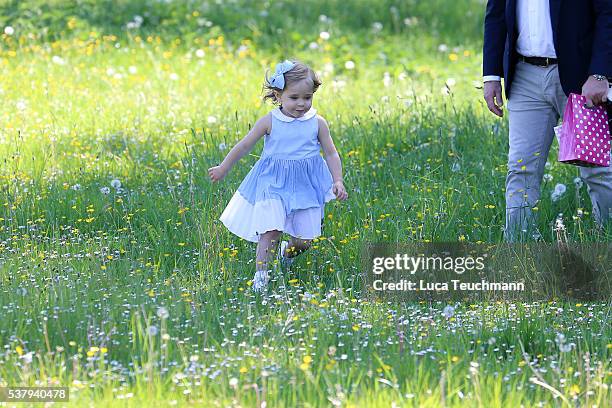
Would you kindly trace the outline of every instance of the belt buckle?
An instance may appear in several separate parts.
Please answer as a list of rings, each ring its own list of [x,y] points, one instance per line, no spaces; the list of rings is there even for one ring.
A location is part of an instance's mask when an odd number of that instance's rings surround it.
[[[546,63],[545,67],[548,67],[550,65],[549,61],[549,57],[545,57],[545,65]]]

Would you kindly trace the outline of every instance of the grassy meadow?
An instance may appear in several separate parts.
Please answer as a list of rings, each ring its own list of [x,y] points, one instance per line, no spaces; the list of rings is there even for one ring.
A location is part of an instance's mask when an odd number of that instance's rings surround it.
[[[610,301],[580,303],[551,298],[538,302],[395,303],[368,300],[360,290],[360,252],[366,242],[450,242],[499,243],[502,239],[508,122],[492,117],[480,96],[483,1],[306,0],[299,2],[116,0],[0,0],[0,386],[70,386],[70,402],[53,406],[105,406],[360,407],[429,407],[610,406],[612,399]],[[273,108],[261,100],[264,74],[281,59],[299,57],[320,73],[323,84],[314,97],[314,106],[327,121],[342,160],[349,201],[327,205],[322,238],[285,273],[276,275],[267,297],[251,292],[255,246],[230,234],[217,218],[260,153],[261,143],[218,185],[208,181],[207,168],[217,164],[258,118]],[[588,195],[575,167],[556,163],[556,146],[552,147],[537,213],[544,242],[611,242],[612,228],[601,230],[594,226]],[[559,199],[550,196],[558,183],[567,187]],[[557,218],[564,224],[563,234],[554,228]]]

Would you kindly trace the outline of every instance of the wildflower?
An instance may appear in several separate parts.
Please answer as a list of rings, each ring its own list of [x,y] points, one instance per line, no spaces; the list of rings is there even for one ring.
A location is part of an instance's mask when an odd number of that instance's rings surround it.
[[[200,58],[204,58],[205,54],[205,51],[201,49],[197,49],[199,50],[196,50],[196,57]]]
[[[65,60],[59,56],[55,55],[52,57],[52,61],[54,64],[61,65],[65,65]]]
[[[147,329],[147,334],[150,336],[156,336],[158,333],[158,328],[155,326],[149,326]]]
[[[26,364],[30,364],[32,361],[32,357],[33,359],[34,352],[29,352],[19,357],[22,359],[23,359]]]
[[[558,183],[555,187],[553,192],[551,194],[551,198],[554,202],[558,201],[561,196],[566,192],[567,188],[564,184]]]
[[[81,185],[77,183],[77,184],[74,185],[70,188],[73,189],[75,191],[79,191],[81,189]]]
[[[383,78],[383,84],[385,87],[389,87],[391,84],[391,78],[389,73],[387,72],[385,72]]]
[[[115,179],[111,181],[110,185],[115,189],[119,189],[121,187],[121,183],[120,180],[116,179]]]
[[[313,50],[319,48],[319,45],[315,42],[310,42],[309,44],[309,48]]]
[[[13,35],[15,31],[13,27],[9,26],[6,26],[4,29],[4,33],[9,36],[11,36]]]
[[[27,107],[27,105],[25,101],[23,100],[18,100],[16,104],[16,108],[21,111],[25,110]]]
[[[322,14],[322,15],[319,16],[319,20],[321,23],[325,23],[329,20],[327,16]]]
[[[345,68],[349,70],[353,70],[355,67],[355,63],[351,60],[349,60],[345,62]]]
[[[443,313],[442,313],[445,318],[449,319],[454,316],[455,310],[454,306],[448,305],[443,309]]]
[[[170,79],[174,81],[178,80],[179,78],[179,76],[175,73],[171,73],[170,75]]]
[[[563,220],[562,213],[560,213],[555,220],[554,231],[563,231],[565,230],[565,226],[563,222]]]
[[[372,30],[376,33],[380,32],[383,28],[383,24],[379,22],[374,22],[372,25]]]
[[[137,73],[137,67],[135,66],[131,66],[128,68],[128,72],[133,75]]]
[[[328,40],[330,38],[330,34],[328,32],[324,31],[322,31],[321,33],[320,31],[319,37],[323,40]]]
[[[581,177],[576,177],[573,181],[576,188],[577,189],[579,190],[583,185],[583,179],[582,181]]]
[[[100,188],[100,191],[101,193],[106,195],[110,193],[110,188],[105,186],[105,187]]]
[[[229,381],[229,384],[231,388],[236,388],[238,384],[238,379],[236,377],[232,377]]]
[[[161,319],[166,319],[169,317],[169,313],[168,310],[164,307],[160,307],[157,311],[157,316]]]
[[[557,333],[556,338],[555,340],[559,348],[560,352],[569,352],[575,347],[575,343],[566,343],[566,339],[565,335],[561,333]]]
[[[454,172],[458,172],[461,168],[459,162],[454,161],[451,167],[451,171]]]
[[[417,25],[418,21],[417,17],[408,17],[404,19],[404,24],[407,26],[413,26]]]
[[[212,116],[208,116],[207,121],[207,123],[212,124],[216,123],[217,122],[217,118],[216,117],[211,115]]]
[[[545,182],[549,182],[553,180],[553,176],[551,174],[547,173],[548,174],[544,174],[543,179]]]
[[[441,52],[447,52],[448,50],[448,46],[445,44],[440,44],[438,47],[438,51]]]
[[[223,151],[226,150],[227,147],[225,143],[223,143],[223,142],[218,145],[219,150]]]
[[[456,80],[453,78],[448,78],[445,83],[449,87],[454,87],[452,86],[456,85]]]

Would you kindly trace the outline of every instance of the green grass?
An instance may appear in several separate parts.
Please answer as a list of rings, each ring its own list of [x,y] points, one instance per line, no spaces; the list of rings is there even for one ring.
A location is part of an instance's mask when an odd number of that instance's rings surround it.
[[[209,3],[124,1],[108,2],[0,2],[0,26],[12,25],[16,32],[0,39],[0,302],[0,385],[64,384],[71,387],[71,405],[140,406],[155,401],[162,405],[254,405],[265,400],[269,406],[514,406],[610,405],[610,302],[458,303],[452,318],[443,317],[444,304],[373,302],[360,294],[360,253],[364,242],[501,242],[508,125],[485,111],[479,89],[482,1],[384,2],[356,0],[347,8],[342,1],[272,2],[263,18],[264,2]],[[327,206],[323,238],[272,286],[277,296],[265,300],[250,291],[255,246],[230,235],[217,218],[261,150],[261,144],[219,184],[210,184],[206,173],[270,106],[260,102],[263,74],[281,58],[294,56],[304,59],[322,74],[323,85],[315,96],[315,107],[328,121],[343,162],[349,200]],[[573,186],[578,169],[556,163],[553,149],[538,209],[540,230],[548,243],[558,240],[551,223],[562,212],[570,243],[610,242],[611,232],[595,229],[585,188]],[[556,203],[549,198],[556,182],[568,185],[568,192]],[[140,29],[124,29],[137,13],[145,18]],[[569,350],[563,352],[556,334],[564,333]],[[327,41],[318,36],[321,30],[331,33]],[[379,33],[372,29],[374,22],[383,24]],[[168,310],[168,318],[157,315],[161,308]],[[199,26],[197,17],[213,23]],[[120,190],[109,185],[117,178]]]

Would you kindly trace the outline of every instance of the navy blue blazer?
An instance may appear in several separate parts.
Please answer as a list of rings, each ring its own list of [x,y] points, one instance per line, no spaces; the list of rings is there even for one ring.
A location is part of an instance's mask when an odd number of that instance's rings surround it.
[[[549,0],[552,31],[554,44],[558,60],[558,67],[561,84],[565,93],[581,93],[582,86],[590,74],[612,76],[612,0]],[[518,59],[516,48],[518,34],[516,24],[516,0],[488,0],[486,10],[484,26],[483,75],[497,75],[505,78],[505,92],[507,98],[510,93],[514,69]]]

